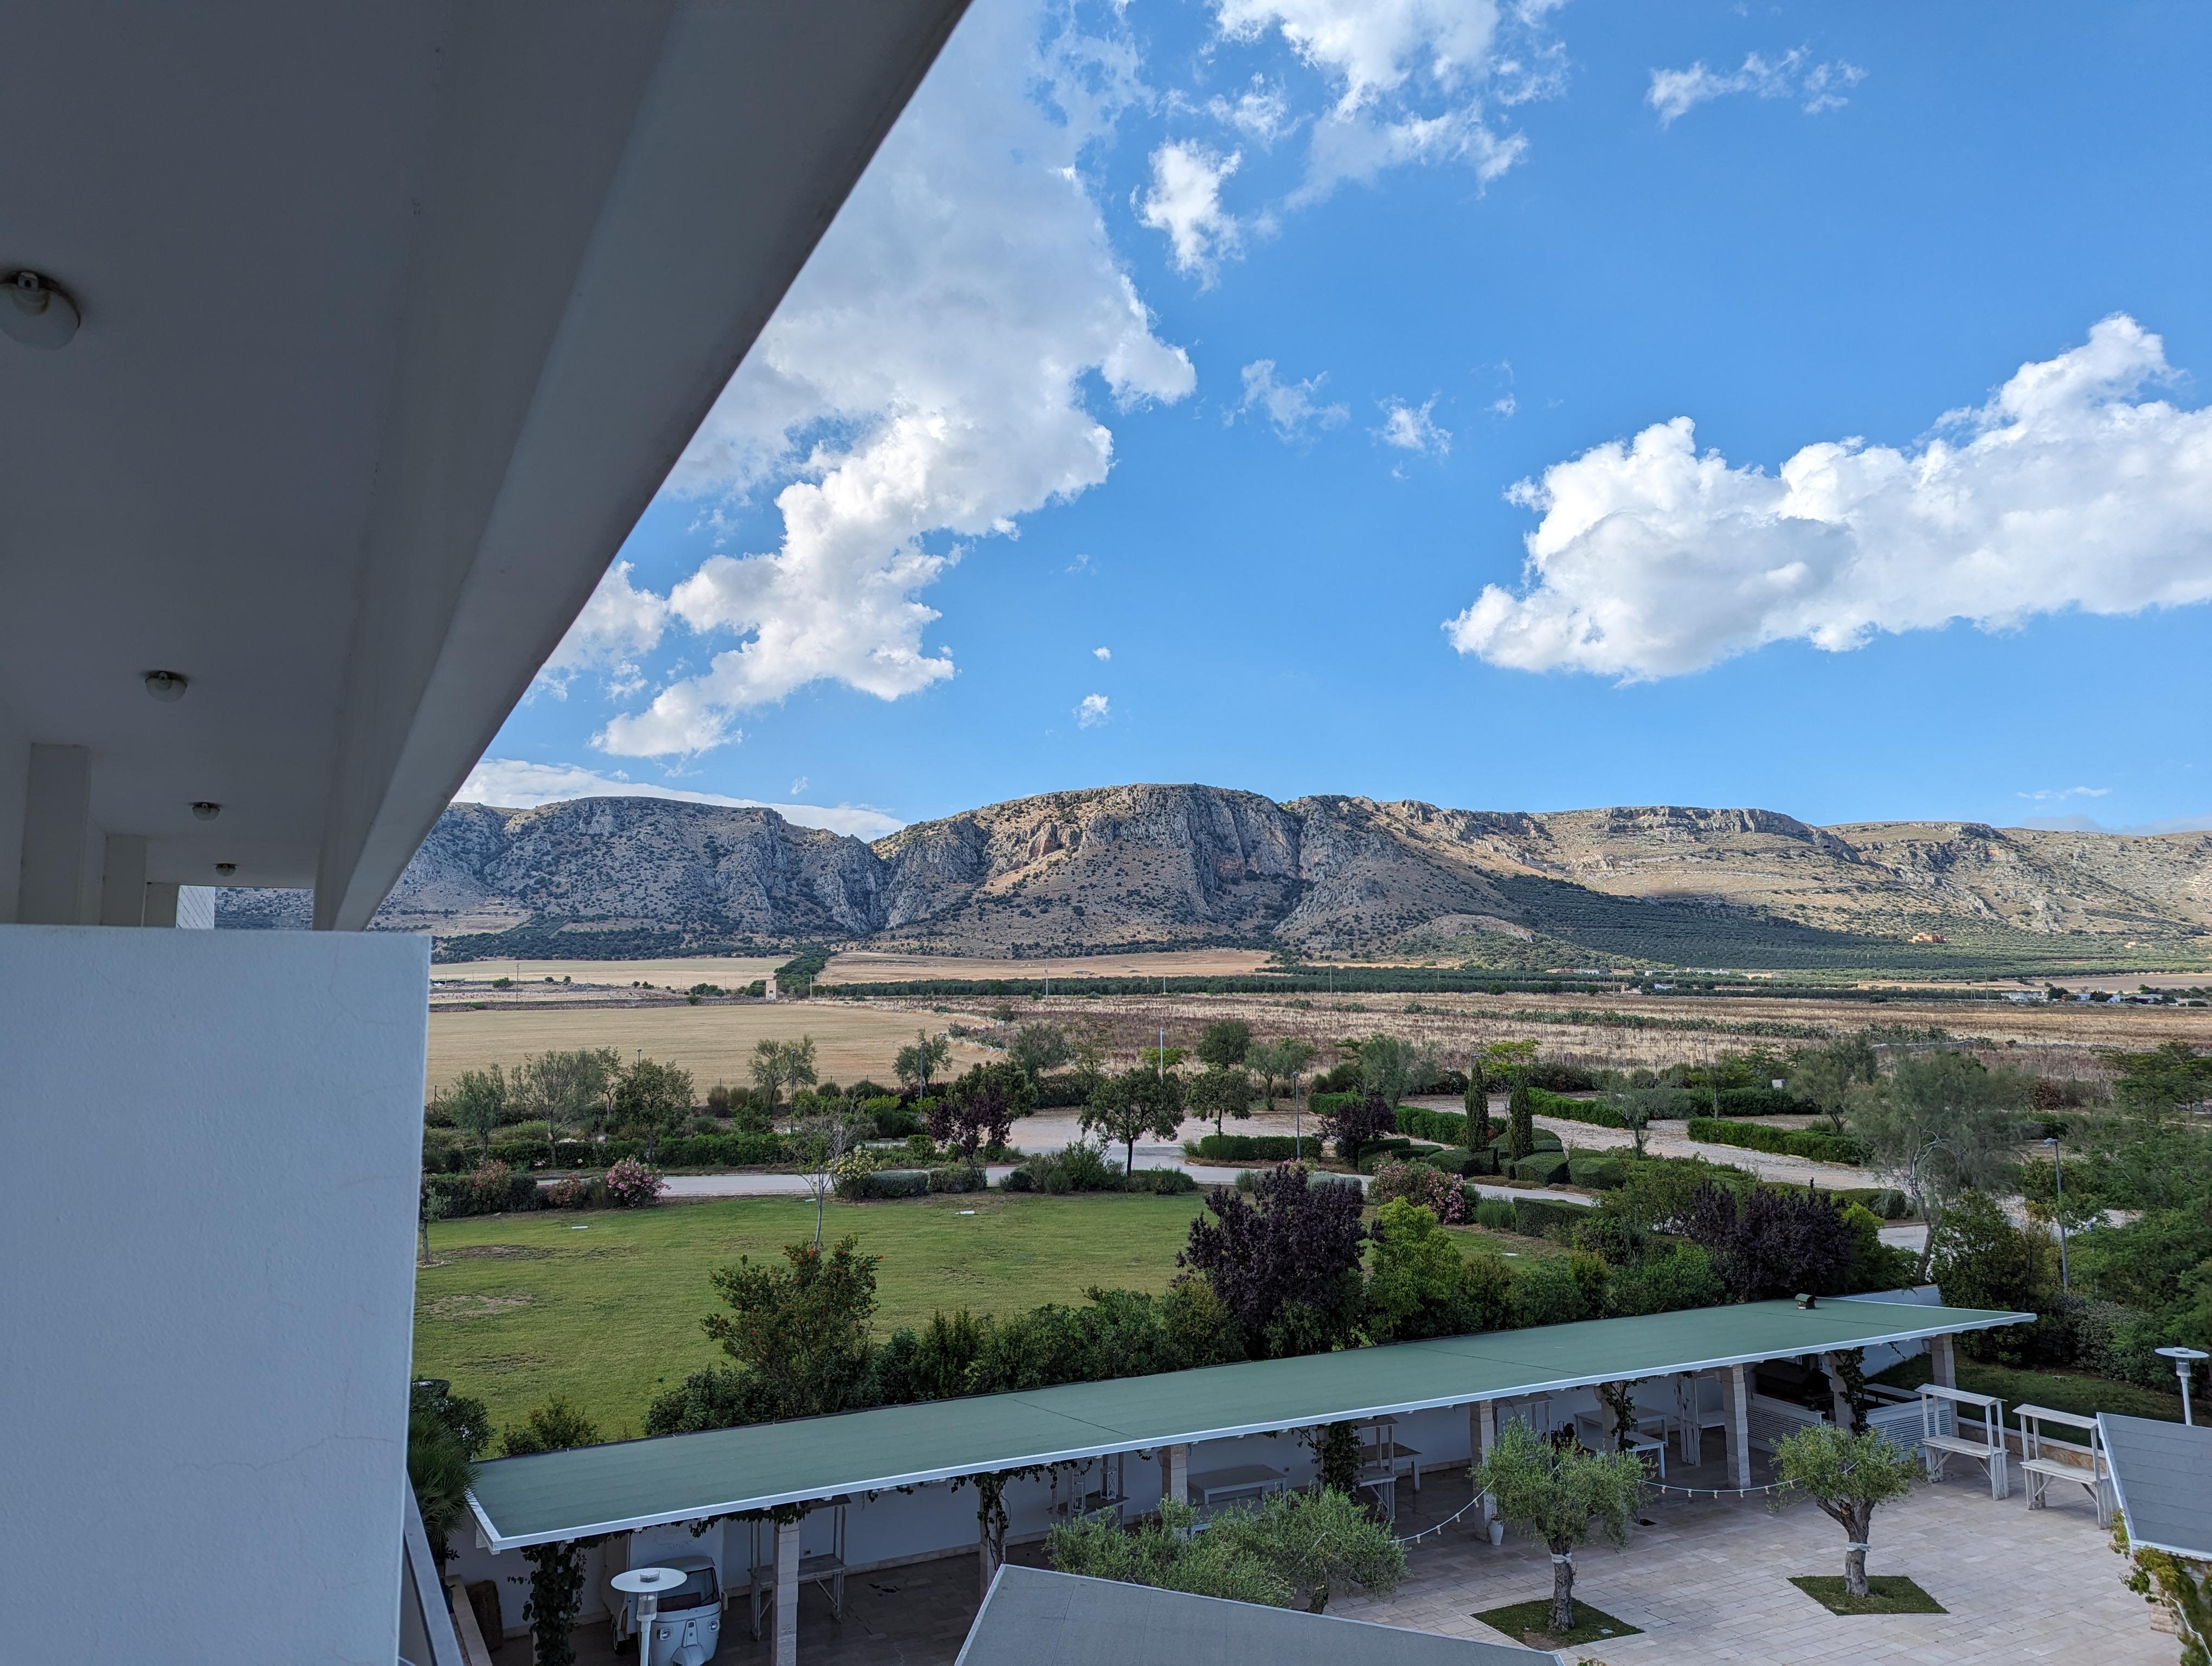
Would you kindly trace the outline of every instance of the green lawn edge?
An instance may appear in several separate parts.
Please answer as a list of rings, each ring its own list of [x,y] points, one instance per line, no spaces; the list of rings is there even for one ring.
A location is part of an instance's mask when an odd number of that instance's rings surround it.
[[[1550,1596],[1473,1614],[1472,1617],[1514,1640],[1547,1649],[1571,1647],[1641,1634],[1641,1629],[1624,1622],[1577,1597],[1574,1603],[1576,1626],[1565,1635],[1553,1634],[1547,1630],[1552,1605]]]
[[[1832,1614],[1842,1615],[1920,1614],[1944,1614],[1949,1612],[1908,1577],[1894,1575],[1877,1575],[1868,1578],[1871,1596],[1863,1599],[1848,1595],[1842,1576],[1796,1576],[1788,1581]]]

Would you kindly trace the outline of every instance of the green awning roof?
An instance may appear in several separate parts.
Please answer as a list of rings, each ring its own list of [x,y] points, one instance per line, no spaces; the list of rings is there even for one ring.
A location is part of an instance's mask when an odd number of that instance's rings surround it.
[[[2027,1322],[2031,1314],[1837,1298],[1807,1310],[1783,1300],[1507,1331],[897,1407],[499,1460],[483,1464],[471,1499],[483,1535],[495,1550],[992,1471],[1478,1402]]]

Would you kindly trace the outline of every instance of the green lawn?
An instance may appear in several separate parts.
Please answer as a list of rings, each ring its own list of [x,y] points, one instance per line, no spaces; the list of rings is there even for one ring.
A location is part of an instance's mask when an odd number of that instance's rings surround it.
[[[1905,1614],[1942,1614],[1948,1612],[1911,1578],[1901,1576],[1869,1575],[1868,1581],[1870,1594],[1863,1599],[1849,1594],[1843,1576],[1807,1576],[1792,1578],[1790,1582],[1837,1615]]]
[[[708,1273],[744,1254],[774,1258],[785,1243],[811,1241],[815,1213],[810,1201],[777,1198],[709,1201],[633,1212],[548,1212],[436,1223],[430,1228],[434,1265],[418,1271],[414,1373],[451,1379],[457,1391],[482,1397],[502,1428],[556,1389],[568,1395],[612,1438],[639,1432],[650,1395],[720,1356],[698,1324],[714,1303]],[[1089,1286],[1158,1291],[1166,1286],[1202,1196],[1139,1194],[1055,1197],[989,1193],[829,1207],[824,1242],[849,1232],[879,1256],[878,1335],[925,1321],[936,1308],[1012,1313],[1048,1301],[1079,1302]]]
[[[1956,1362],[1957,1386],[1965,1391],[1996,1396],[2004,1403],[2006,1426],[2018,1427],[2013,1408],[2025,1403],[2090,1417],[2100,1412],[2180,1422],[2182,1404],[2178,1394],[2166,1394],[2136,1384],[2069,1371],[2021,1370],[1981,1363],[1960,1356]],[[1874,1377],[1873,1381],[1899,1389],[1914,1389],[1930,1380],[1930,1364],[1923,1354],[1906,1360]],[[2063,1431],[2053,1428],[2050,1432],[2069,1439]]]
[[[1472,1617],[1514,1639],[1536,1648],[1553,1651],[1641,1634],[1640,1629],[1618,1620],[1578,1598],[1573,1602],[1574,1626],[1562,1636],[1549,1631],[1552,1603],[1549,1596],[1475,1614]]]

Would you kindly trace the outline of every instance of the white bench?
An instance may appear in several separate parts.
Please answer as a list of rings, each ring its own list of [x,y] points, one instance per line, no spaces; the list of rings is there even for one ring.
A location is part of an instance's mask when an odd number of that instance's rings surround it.
[[[2100,1526],[2109,1518],[2106,1488],[2111,1472],[2094,1419],[2032,1405],[2021,1405],[2014,1411],[2021,1429],[2022,1462],[2028,1509],[2045,1508],[2046,1491],[2054,1481],[2083,1486],[2089,1493]],[[2071,1462],[2046,1449],[2045,1423],[2054,1423],[2087,1432],[2087,1464]]]
[[[1624,1438],[1614,1434],[1609,1413],[1594,1414],[1583,1413],[1576,1417],[1577,1435],[1582,1444],[1595,1453],[1614,1450],[1617,1444],[1623,1449],[1655,1458],[1659,1479],[1665,1481],[1667,1474],[1666,1449],[1662,1433],[1657,1437],[1641,1427],[1634,1428]],[[1654,1420],[1646,1417],[1638,1422],[1649,1422]]]
[[[2008,1450],[2002,1425],[2002,1403],[1999,1399],[1931,1383],[1919,1389],[1922,1418],[1921,1449],[1929,1481],[1942,1480],[1948,1457],[1955,1456],[1984,1465],[1994,1499],[2008,1496]],[[1979,1439],[1962,1435],[1960,1408],[1977,1408],[1982,1422]]]

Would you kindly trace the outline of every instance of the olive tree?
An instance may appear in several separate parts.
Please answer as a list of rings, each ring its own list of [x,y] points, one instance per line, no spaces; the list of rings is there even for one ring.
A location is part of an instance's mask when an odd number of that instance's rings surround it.
[[[949,1040],[943,1037],[932,1037],[926,1031],[918,1031],[915,1043],[898,1049],[894,1061],[894,1070],[901,1082],[926,1096],[933,1078],[950,1064],[951,1050]]]
[[[488,1158],[490,1135],[509,1118],[510,1085],[502,1067],[495,1062],[486,1069],[462,1071],[448,1092],[438,1100],[458,1129],[479,1140],[483,1154]]]
[[[1572,1444],[1560,1448],[1519,1420],[1509,1423],[1474,1473],[1474,1487],[1491,1495],[1506,1523],[1547,1544],[1553,1558],[1555,1579],[1549,1627],[1561,1636],[1573,1629],[1574,1549],[1598,1530],[1616,1545],[1626,1545],[1630,1525],[1644,1497],[1647,1483],[1640,1458],[1632,1451],[1595,1455]]]
[[[1865,1564],[1872,1514],[1881,1503],[1905,1494],[1913,1484],[1915,1461],[1878,1431],[1849,1433],[1830,1424],[1805,1428],[1777,1442],[1774,1456],[1784,1486],[1774,1496],[1777,1510],[1798,1493],[1808,1497],[1847,1533],[1844,1575],[1847,1592],[1856,1597],[1869,1595]]]
[[[1183,1113],[1183,1085],[1181,1078],[1140,1067],[1104,1079],[1093,1091],[1080,1115],[1080,1127],[1085,1133],[1095,1132],[1125,1145],[1125,1174],[1133,1168],[1134,1140],[1147,1134],[1158,1139],[1173,1139]]]
[[[1945,1211],[1954,1199],[1969,1189],[1994,1190],[2010,1173],[2019,1112],[2027,1104],[2031,1085],[2022,1072],[1988,1068],[1969,1054],[1947,1049],[1905,1056],[1887,1077],[1854,1098],[1850,1125],[1868,1147],[1872,1164],[1893,1177],[1929,1229],[1917,1277],[1924,1281]]]

